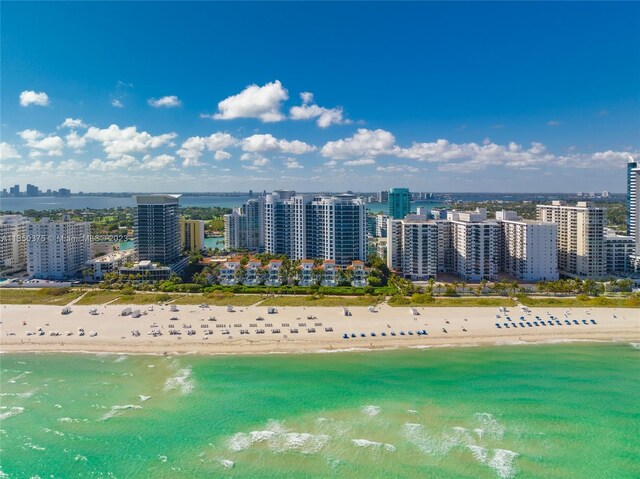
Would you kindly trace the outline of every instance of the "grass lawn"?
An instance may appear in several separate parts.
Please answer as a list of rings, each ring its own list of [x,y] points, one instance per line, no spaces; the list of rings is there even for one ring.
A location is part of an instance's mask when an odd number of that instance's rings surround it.
[[[65,305],[78,297],[82,293],[77,290],[70,290],[64,288],[21,289],[6,288],[0,289],[0,304],[34,304],[57,305]]]
[[[226,306],[230,305],[235,306],[248,306],[260,302],[263,298],[263,296],[255,294],[242,294],[222,293],[209,293],[204,295],[200,294],[192,294],[179,297],[175,302],[177,304],[194,304],[198,305],[202,303],[218,306]]]
[[[390,306],[397,307],[408,307],[412,306],[427,307],[498,307],[503,306],[512,307],[517,305],[517,303],[509,298],[501,297],[438,297],[430,302],[414,302],[409,298],[407,298],[407,304],[388,303]]]
[[[326,296],[315,299],[309,296],[282,296],[267,299],[260,303],[260,306],[300,306],[311,307],[315,306],[322,307],[358,306],[365,307],[375,305],[379,303],[380,299],[376,297],[368,296],[355,297],[351,296]]]
[[[84,297],[79,300],[76,304],[81,305],[97,305],[106,303],[111,301],[123,295],[120,291],[97,290],[94,291],[89,291]]]
[[[607,307],[630,308],[640,308],[640,297],[636,296],[628,297],[602,297],[576,298],[523,298],[522,303],[527,306],[532,307],[582,307],[586,308],[595,307]]]

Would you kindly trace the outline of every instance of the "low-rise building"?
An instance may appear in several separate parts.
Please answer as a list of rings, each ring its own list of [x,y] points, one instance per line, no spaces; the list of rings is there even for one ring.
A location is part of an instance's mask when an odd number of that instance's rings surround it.
[[[282,285],[282,274],[283,261],[274,259],[275,260],[270,260],[269,265],[265,266],[267,273],[265,284],[266,286],[277,287]]]
[[[352,286],[357,287],[363,287],[367,286],[367,279],[369,275],[369,268],[366,268],[364,262],[359,260],[354,260],[351,265],[346,268],[351,271],[352,275],[351,282]]]
[[[316,282],[313,272],[314,268],[314,261],[312,260],[302,259],[298,268],[298,284],[305,287],[310,286],[317,283]]]
[[[262,274],[263,270],[261,261],[254,259],[250,259],[245,266],[245,276],[243,280],[243,284],[249,286],[255,286],[259,285],[262,279]]]
[[[237,273],[236,275],[237,270],[241,267],[241,258],[235,257],[227,260],[220,268],[220,284],[229,286],[230,285],[236,285],[238,282]]]
[[[161,266],[148,260],[143,260],[132,266],[124,266],[117,269],[120,276],[135,282],[152,282],[166,280],[170,278],[172,271],[170,267],[166,266]]]
[[[124,267],[126,263],[131,261],[135,258],[135,253],[133,249],[116,251],[97,257],[86,262],[86,266],[92,270],[93,279],[101,281],[106,273],[118,272],[120,268]]]
[[[604,246],[606,261],[606,267],[607,273],[614,275],[624,275],[633,271],[633,256],[635,252],[635,242],[633,236],[619,235],[610,229],[605,229]]]
[[[322,265],[320,267],[322,271],[322,276],[321,285],[330,287],[337,286],[338,282],[338,268],[336,265],[335,260],[324,260]]]

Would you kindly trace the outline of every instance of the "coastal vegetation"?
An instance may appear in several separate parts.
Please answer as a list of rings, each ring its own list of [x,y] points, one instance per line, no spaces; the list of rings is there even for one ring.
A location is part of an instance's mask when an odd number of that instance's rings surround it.
[[[65,305],[72,301],[81,295],[82,291],[76,289],[64,288],[21,289],[10,288],[0,288],[0,304],[33,304],[56,305]]]

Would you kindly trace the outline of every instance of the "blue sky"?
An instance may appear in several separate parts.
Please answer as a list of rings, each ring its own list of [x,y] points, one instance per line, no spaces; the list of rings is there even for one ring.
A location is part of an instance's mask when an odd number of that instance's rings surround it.
[[[416,191],[625,191],[625,164],[629,156],[640,158],[640,44],[637,33],[640,3],[235,3],[88,3],[1,3],[1,187],[32,182],[43,188],[69,187],[76,191],[225,191],[291,188],[301,191],[340,190],[369,191],[405,185]]]

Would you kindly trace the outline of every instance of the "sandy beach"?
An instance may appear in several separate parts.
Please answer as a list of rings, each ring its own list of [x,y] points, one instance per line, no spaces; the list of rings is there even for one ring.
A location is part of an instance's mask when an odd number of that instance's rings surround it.
[[[579,340],[594,341],[640,341],[640,310],[620,308],[565,309],[553,308],[535,308],[525,311],[520,306],[501,311],[496,308],[415,308],[419,314],[415,316],[409,307],[391,307],[383,303],[373,312],[367,308],[349,307],[350,316],[346,316],[342,308],[320,307],[281,307],[271,315],[265,306],[234,307],[234,312],[227,311],[227,307],[212,306],[205,308],[189,305],[177,306],[178,311],[171,311],[170,306],[129,306],[146,313],[137,318],[121,315],[127,305],[71,306],[71,313],[62,315],[62,307],[39,305],[1,305],[1,348],[2,352],[65,351],[152,353],[249,354],[254,353],[283,353],[440,346],[489,345]],[[425,330],[427,335],[416,333]],[[550,322],[550,316],[557,318]]]

